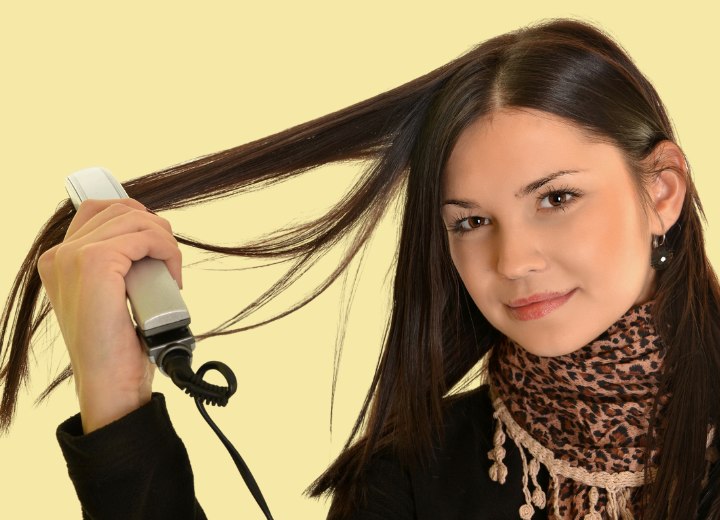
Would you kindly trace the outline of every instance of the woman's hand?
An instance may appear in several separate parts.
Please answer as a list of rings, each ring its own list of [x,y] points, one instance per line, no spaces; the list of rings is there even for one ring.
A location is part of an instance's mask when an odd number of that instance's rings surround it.
[[[55,313],[71,360],[84,432],[88,433],[118,419],[148,402],[151,398],[154,367],[139,342],[127,304],[125,277],[133,262],[148,256],[165,261],[172,277],[182,286],[181,253],[168,221],[150,212],[139,202],[133,199],[87,200],[82,203],[69,227],[63,242],[45,252],[38,260],[38,271]]]

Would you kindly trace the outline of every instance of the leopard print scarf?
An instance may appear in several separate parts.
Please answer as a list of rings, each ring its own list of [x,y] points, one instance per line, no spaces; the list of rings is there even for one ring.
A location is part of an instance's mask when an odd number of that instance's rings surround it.
[[[519,448],[524,468],[523,486],[526,502],[519,510],[521,520],[531,519],[535,506],[543,508],[547,505],[550,518],[583,520],[620,519],[625,520],[639,518],[638,488],[645,482],[642,461],[649,415],[658,386],[658,379],[666,351],[656,334],[651,317],[651,301],[631,308],[605,332],[576,352],[554,357],[540,357],[530,353],[509,339],[498,345],[499,372],[490,374],[490,390],[497,421],[493,449],[487,454],[493,462],[490,472],[491,479],[502,484],[508,472],[503,460],[505,452],[503,445],[507,434]],[[551,478],[547,500],[536,479],[541,463],[546,467]],[[662,419],[670,395],[660,398],[658,413]],[[654,478],[659,453],[652,451],[650,475]],[[710,448],[714,431],[710,428],[708,442]],[[535,490],[530,494],[528,474]],[[714,451],[708,458],[718,458]],[[526,450],[532,457],[528,464]]]

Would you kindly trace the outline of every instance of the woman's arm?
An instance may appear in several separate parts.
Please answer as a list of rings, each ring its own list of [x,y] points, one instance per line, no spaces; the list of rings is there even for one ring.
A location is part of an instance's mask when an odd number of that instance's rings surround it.
[[[181,254],[169,222],[151,213],[138,201],[131,199],[86,200],[80,206],[69,226],[63,242],[45,252],[38,260],[38,272],[58,321],[71,361],[80,413],[59,426],[57,436],[86,518],[161,519],[206,518],[194,497],[192,473],[185,448],[172,428],[162,396],[152,393],[153,366],[140,343],[128,310],[124,278],[133,262],[149,256],[165,261],[175,279],[181,285]]]

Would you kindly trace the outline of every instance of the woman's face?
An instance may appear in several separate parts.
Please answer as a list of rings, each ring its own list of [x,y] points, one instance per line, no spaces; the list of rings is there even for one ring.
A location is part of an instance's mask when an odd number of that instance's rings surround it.
[[[574,352],[601,334],[633,305],[649,300],[654,292],[654,272],[650,265],[651,228],[620,150],[610,144],[593,142],[562,118],[537,110],[500,110],[471,124],[460,136],[446,166],[443,179],[442,215],[446,227],[452,259],[471,297],[486,319],[497,329],[535,355],[556,356]],[[528,304],[528,300],[543,300]]]

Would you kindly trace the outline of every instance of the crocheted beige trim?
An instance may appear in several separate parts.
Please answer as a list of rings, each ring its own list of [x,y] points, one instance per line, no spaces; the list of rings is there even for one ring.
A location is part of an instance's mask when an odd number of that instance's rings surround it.
[[[557,519],[562,520],[559,510],[559,487],[558,475],[575,480],[589,486],[590,512],[584,515],[583,520],[603,520],[597,508],[599,496],[598,488],[604,489],[607,496],[607,513],[611,520],[634,520],[629,501],[630,488],[638,487],[644,485],[644,473],[640,471],[636,472],[626,471],[615,473],[601,472],[590,472],[584,469],[570,465],[567,461],[556,459],[553,452],[541,445],[516,423],[500,398],[496,397],[491,385],[490,392],[495,411],[493,416],[498,419],[494,437],[494,448],[488,452],[488,458],[494,462],[489,471],[491,480],[504,484],[507,476],[507,468],[503,462],[506,452],[503,446],[506,437],[502,427],[505,427],[519,450],[523,465],[523,490],[526,502],[519,510],[520,518],[524,520],[531,519],[535,511],[534,505],[543,509],[546,504],[546,495],[537,482],[537,476],[541,463],[546,467],[553,482],[554,500],[553,514]],[[706,448],[712,444],[715,428],[709,428]],[[528,488],[528,473],[533,480],[534,490],[531,494]],[[530,452],[533,457],[528,465],[523,448]],[[649,474],[654,480],[656,468],[650,468]]]

